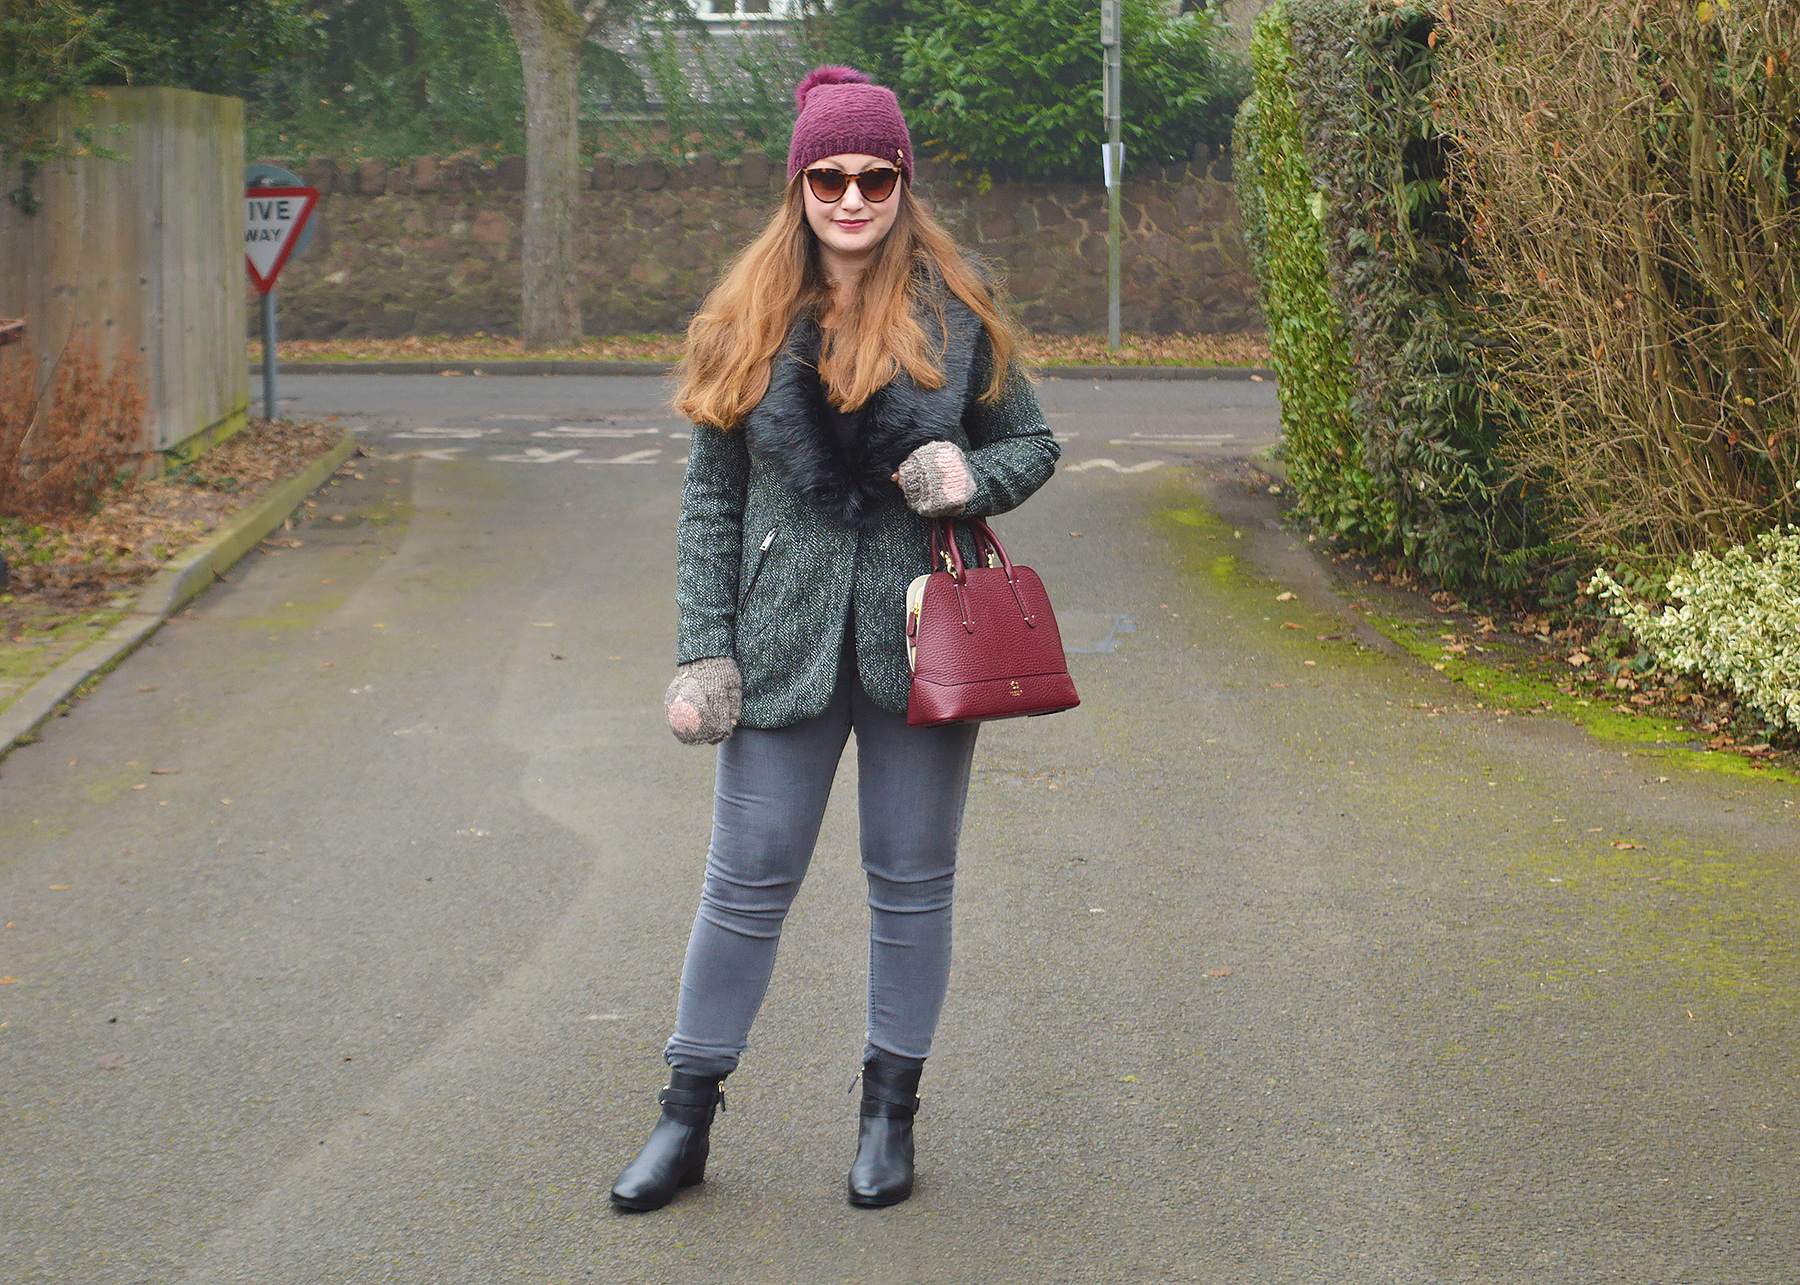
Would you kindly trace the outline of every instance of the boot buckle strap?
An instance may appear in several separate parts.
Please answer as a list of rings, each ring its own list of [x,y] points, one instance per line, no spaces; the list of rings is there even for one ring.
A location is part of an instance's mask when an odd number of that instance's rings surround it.
[[[672,1086],[666,1086],[660,1090],[657,1099],[660,1106],[683,1106],[705,1108],[715,1106],[722,1113],[725,1109],[725,1097],[722,1083],[705,1089],[693,1090],[676,1089]]]
[[[874,1100],[907,1107],[916,1111],[920,1101],[919,1097],[900,1086],[887,1084],[865,1075],[862,1080],[862,1096],[865,1101]]]
[[[860,1115],[864,1118],[883,1118],[908,1121],[914,1119],[920,1102],[920,1098],[912,1097],[904,1101],[893,1101],[875,1098],[865,1095],[860,1103]]]

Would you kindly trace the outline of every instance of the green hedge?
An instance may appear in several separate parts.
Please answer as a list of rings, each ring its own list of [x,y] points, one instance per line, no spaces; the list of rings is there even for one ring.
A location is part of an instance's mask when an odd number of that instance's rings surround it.
[[[1350,408],[1354,384],[1344,332],[1344,316],[1328,289],[1318,193],[1303,150],[1299,112],[1291,89],[1288,29],[1284,11],[1277,5],[1258,17],[1250,47],[1256,87],[1253,104],[1241,115],[1236,150],[1241,208],[1248,209],[1249,232],[1281,395],[1283,436],[1290,476],[1302,509],[1328,531],[1366,545],[1391,526],[1391,516],[1362,460],[1361,443]]]
[[[887,40],[897,59],[892,85],[908,112],[915,141],[924,155],[955,157],[971,169],[998,176],[1073,177],[1089,182],[1107,129],[1101,110],[1101,67],[1096,6],[1089,0],[1041,0],[1029,5],[995,5],[982,0],[915,0],[905,6],[904,26],[883,36],[879,23],[863,41]],[[1208,9],[1174,13],[1160,0],[1122,0],[1123,126],[1128,172],[1189,159],[1197,142],[1215,148],[1225,143],[1238,105],[1247,92],[1242,64],[1220,50],[1218,22]],[[869,14],[867,7],[833,10],[838,24]]]
[[[1258,101],[1246,118],[1259,153],[1255,183],[1267,213],[1267,250],[1257,267],[1280,328],[1335,336],[1330,363],[1313,371],[1314,382],[1330,380],[1332,398],[1307,388],[1289,431],[1290,446],[1319,456],[1316,442],[1328,442],[1352,468],[1341,478],[1297,478],[1302,506],[1322,527],[1363,551],[1397,556],[1435,583],[1464,588],[1516,590],[1552,556],[1519,484],[1507,475],[1498,452],[1517,415],[1500,383],[1483,366],[1463,230],[1445,200],[1442,180],[1449,160],[1447,140],[1434,128],[1432,103],[1437,66],[1431,8],[1421,3],[1373,6],[1362,0],[1289,0],[1264,15],[1252,45]],[[1284,244],[1273,213],[1306,196],[1315,224],[1304,248]],[[1314,272],[1291,261],[1316,253],[1321,287],[1313,294],[1295,290],[1293,277]],[[1288,359],[1316,361],[1317,340]],[[1279,168],[1259,157],[1283,151]]]

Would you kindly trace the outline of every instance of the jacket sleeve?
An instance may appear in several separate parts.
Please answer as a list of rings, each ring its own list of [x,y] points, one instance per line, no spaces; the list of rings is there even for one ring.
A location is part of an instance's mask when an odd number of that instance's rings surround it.
[[[749,471],[748,453],[743,432],[698,425],[694,426],[677,530],[677,603],[679,615],[677,664],[710,657],[735,657],[738,585],[741,563],[745,498]]]
[[[984,331],[979,338],[979,351],[971,373],[971,391],[962,423],[971,445],[966,457],[974,482],[974,493],[962,512],[969,517],[988,517],[1014,509],[1050,479],[1060,452],[1022,367],[1014,360],[999,398],[991,403],[980,401],[979,394],[986,387],[992,367],[992,350]]]

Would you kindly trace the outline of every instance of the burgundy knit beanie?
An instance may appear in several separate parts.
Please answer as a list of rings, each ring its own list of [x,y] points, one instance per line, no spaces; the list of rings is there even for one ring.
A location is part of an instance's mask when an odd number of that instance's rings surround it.
[[[857,154],[873,156],[894,162],[909,185],[913,177],[913,152],[908,127],[892,90],[872,84],[867,74],[848,67],[827,65],[810,72],[795,89],[799,113],[792,134],[787,170],[788,181],[817,161],[834,155]]]

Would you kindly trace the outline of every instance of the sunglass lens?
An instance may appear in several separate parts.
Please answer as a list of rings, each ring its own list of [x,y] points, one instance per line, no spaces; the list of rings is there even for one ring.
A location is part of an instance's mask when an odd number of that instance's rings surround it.
[[[882,168],[867,171],[858,176],[858,187],[864,199],[870,202],[881,202],[892,194],[899,176],[899,171],[891,168]]]
[[[815,198],[828,202],[835,201],[841,198],[847,190],[848,176],[842,170],[828,169],[812,169],[805,172],[806,179]]]

